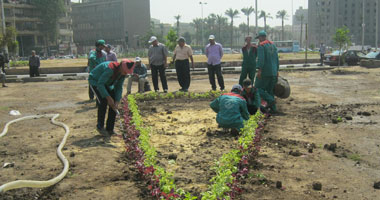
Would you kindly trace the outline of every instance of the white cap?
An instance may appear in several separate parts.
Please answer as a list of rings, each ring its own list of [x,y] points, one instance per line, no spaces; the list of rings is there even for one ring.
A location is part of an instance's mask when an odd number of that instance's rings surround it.
[[[240,91],[243,89],[241,85],[237,84],[235,84],[234,86],[233,84],[232,90],[237,89]]]
[[[210,35],[209,38],[209,40],[214,40],[215,38],[215,36],[214,35]]]
[[[135,62],[141,62],[141,58],[140,57],[136,57],[135,60]]]
[[[157,40],[157,37],[156,36],[152,36],[149,41],[149,43],[151,43]]]

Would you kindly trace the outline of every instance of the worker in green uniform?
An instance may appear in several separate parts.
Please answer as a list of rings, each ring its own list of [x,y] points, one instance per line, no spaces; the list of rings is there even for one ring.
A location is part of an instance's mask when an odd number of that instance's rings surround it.
[[[249,119],[249,112],[248,112],[246,100],[241,96],[242,88],[239,84],[232,86],[231,93],[224,94],[216,99],[212,102],[211,102],[210,106],[217,114],[216,120],[219,125],[219,127],[224,128],[229,128],[234,129],[237,131],[244,127],[244,121]]]
[[[103,50],[105,47],[105,41],[103,40],[98,40],[95,44],[96,49],[90,51],[88,59],[88,65],[89,73],[97,66],[102,63],[106,61],[106,59],[107,53],[104,51]],[[93,100],[94,98],[94,94],[92,90],[90,88],[89,90],[89,96],[90,100]]]
[[[254,87],[252,87],[252,81],[248,78],[243,81],[243,88],[242,95],[245,99],[247,103],[248,113],[249,111],[250,115],[255,115],[258,109],[260,109],[261,103],[260,95],[259,94],[258,90]]]
[[[120,62],[104,62],[98,65],[95,69],[91,71],[88,80],[90,85],[90,89],[95,93],[97,100],[99,104],[98,109],[97,128],[99,132],[104,132],[104,125],[105,117],[107,110],[107,106],[109,106],[108,115],[106,126],[106,130],[110,135],[114,134],[114,125],[119,103],[121,99],[123,89],[123,85],[126,75],[134,73],[133,72],[135,62],[125,59]]]
[[[242,87],[243,86],[243,82],[247,77],[252,80],[253,83],[255,77],[256,71],[256,66],[257,50],[257,46],[251,43],[252,39],[252,37],[251,36],[247,36],[245,39],[246,44],[245,45],[242,49],[243,57],[242,69],[239,81],[239,83]]]
[[[273,113],[277,111],[275,103],[274,92],[274,88],[277,82],[279,67],[279,59],[276,46],[270,41],[266,39],[267,33],[264,31],[260,31],[256,39],[259,39],[258,52],[258,58],[257,65],[259,70],[258,71],[255,83],[255,87],[259,90],[260,97],[265,100],[268,104],[269,111]]]

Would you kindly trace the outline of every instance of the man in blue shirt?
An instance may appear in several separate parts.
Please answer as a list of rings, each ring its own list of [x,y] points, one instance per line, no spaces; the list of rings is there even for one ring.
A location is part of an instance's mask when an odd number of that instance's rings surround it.
[[[143,93],[145,90],[144,85],[145,87],[146,82],[148,82],[146,78],[147,78],[147,69],[145,65],[146,64],[143,64],[140,57],[136,57],[135,60],[135,67],[133,72],[128,79],[127,92],[127,94],[131,94],[131,89],[133,80],[138,82],[138,91],[139,93]]]

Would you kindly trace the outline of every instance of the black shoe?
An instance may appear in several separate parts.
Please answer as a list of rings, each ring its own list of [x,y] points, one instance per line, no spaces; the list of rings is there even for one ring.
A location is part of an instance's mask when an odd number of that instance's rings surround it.
[[[165,91],[164,89],[164,93],[168,93],[168,92],[167,88]]]
[[[155,90],[156,93],[160,92],[158,91],[160,90]]]
[[[109,136],[116,135],[118,134],[116,132],[115,133],[113,129],[112,131],[107,130],[107,132]]]
[[[8,86],[4,84],[4,85],[1,86],[3,87],[8,87]]]

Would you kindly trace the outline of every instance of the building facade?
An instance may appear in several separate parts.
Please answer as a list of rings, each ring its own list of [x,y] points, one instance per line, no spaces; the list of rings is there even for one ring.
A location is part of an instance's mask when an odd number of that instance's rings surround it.
[[[293,23],[292,32],[293,40],[299,41],[302,48],[305,44],[306,26],[307,22],[308,24],[308,9],[304,9],[303,7],[300,7],[298,8],[293,16],[293,20],[292,25]]]
[[[336,46],[333,41],[333,36],[335,33],[336,29],[346,26],[350,31],[349,35],[353,45],[361,45],[363,33],[362,29],[363,19],[363,9],[364,11],[364,45],[379,46],[376,42],[376,35],[380,38],[380,33],[376,29],[376,21],[380,16],[378,11],[380,10],[380,2],[379,0],[309,0],[308,8],[309,10],[308,14],[309,20],[309,44],[313,44],[317,46],[321,43],[325,43],[329,46]],[[363,1],[364,1],[364,10],[363,7]]]
[[[32,0],[4,0],[4,11],[6,26],[16,27],[17,35],[17,39],[19,46],[18,55],[22,57],[30,55],[31,50],[36,50],[38,54],[43,55],[61,55],[76,54],[77,49],[73,41],[73,35],[71,15],[71,0],[64,0],[65,8],[65,13],[59,20],[57,25],[58,33],[57,41],[48,42],[48,48],[46,45],[44,35],[40,30],[43,25],[40,18],[42,13],[36,7],[32,5]],[[50,53],[47,52],[49,48]]]
[[[140,43],[140,38],[146,35],[150,27],[150,0],[85,0],[80,3],[74,3],[72,6],[73,11],[72,12],[74,37],[74,41],[77,46],[80,53],[87,53],[93,48],[96,41],[100,39],[104,39],[108,43],[118,48],[117,51],[125,51],[130,48],[136,49],[145,45]]]

